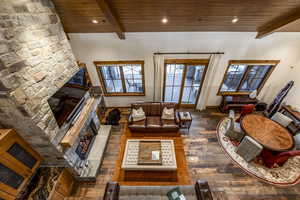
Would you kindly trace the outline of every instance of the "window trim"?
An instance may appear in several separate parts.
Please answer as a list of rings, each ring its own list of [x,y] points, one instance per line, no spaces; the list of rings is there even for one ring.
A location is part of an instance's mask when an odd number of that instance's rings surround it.
[[[261,65],[272,65],[263,79],[259,86],[257,90],[257,94],[259,94],[261,90],[262,89],[272,73],[280,61],[281,60],[229,60],[229,63],[225,72],[217,94],[218,96],[235,95],[247,95],[251,93],[252,92],[222,92],[221,89],[225,79],[230,66],[234,64],[237,65],[254,65],[254,64]],[[249,70],[249,67],[247,66],[247,68],[239,84],[238,89],[241,87],[241,83],[244,81]]]
[[[132,60],[134,61],[94,61],[95,68],[96,68],[101,85],[102,88],[104,92],[104,96],[145,96],[146,91],[145,90],[145,85],[144,66],[144,61],[136,60]],[[120,64],[140,64],[141,66],[142,84],[143,92],[129,92],[115,93],[111,93],[107,92],[107,88],[106,90],[104,79],[100,70],[100,68],[104,66],[105,65],[117,65]],[[125,90],[126,92],[126,86],[123,70],[120,73],[122,84],[122,86]]]
[[[183,77],[181,81],[180,90],[180,97],[181,97],[178,103],[181,107],[193,108],[196,107],[199,99],[202,88],[206,75],[206,74],[210,60],[211,59],[165,59],[164,62],[164,66],[163,85],[163,92],[162,96],[163,102],[165,98],[166,74],[167,64],[181,64],[185,65],[182,76]],[[197,96],[195,104],[182,104],[182,95],[184,87],[183,88],[186,74],[187,67],[185,66],[190,64],[191,65],[205,65],[205,67],[203,77],[200,84],[200,90]]]

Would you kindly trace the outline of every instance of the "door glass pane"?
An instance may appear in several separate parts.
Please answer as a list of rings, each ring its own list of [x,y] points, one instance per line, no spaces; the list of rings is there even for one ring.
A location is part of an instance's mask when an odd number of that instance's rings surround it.
[[[272,66],[267,65],[265,66],[249,65],[250,69],[246,76],[246,77],[242,83],[242,87],[241,87],[240,91],[244,91],[249,92],[256,90],[260,85],[264,79],[268,72],[271,67]]]
[[[180,64],[167,64],[166,69],[165,96],[164,100],[170,102],[177,102],[179,101],[180,91],[182,80],[184,65]]]
[[[221,88],[221,92],[235,92],[237,89],[247,67],[247,65],[231,65],[228,69],[228,70]]]
[[[173,87],[173,92],[172,90],[173,94],[171,102],[178,102],[179,100],[180,95],[180,91],[181,87],[179,86],[175,86],[177,87]]]
[[[108,93],[120,93],[124,92],[121,79],[120,70],[118,66],[103,66],[102,68],[101,66],[101,71],[104,81],[106,89]]]
[[[142,69],[141,65],[127,65],[123,66],[123,71],[125,80],[126,90],[128,92],[143,92],[142,81]]]
[[[176,86],[174,87],[166,87],[165,100],[167,102],[176,102],[176,104],[179,100],[180,91],[180,87]]]
[[[0,163],[0,182],[1,182],[15,189],[18,189],[20,185],[21,185],[24,180],[24,178],[20,175],[16,173],[16,172],[12,170]]]
[[[38,161],[30,154],[17,143],[14,143],[9,149],[7,152],[15,158],[21,162],[29,168],[32,169],[36,163]]]
[[[184,87],[182,99],[181,103],[186,104],[188,104],[189,103],[189,99],[191,92],[192,87]]]
[[[184,86],[182,100],[181,104],[195,104],[198,96],[200,85],[202,81],[204,75],[205,69],[205,65],[198,65],[194,66],[187,66],[186,75],[184,83]]]
[[[167,87],[169,86],[165,87],[165,94],[164,101],[169,102],[172,100],[172,91],[173,87]]]

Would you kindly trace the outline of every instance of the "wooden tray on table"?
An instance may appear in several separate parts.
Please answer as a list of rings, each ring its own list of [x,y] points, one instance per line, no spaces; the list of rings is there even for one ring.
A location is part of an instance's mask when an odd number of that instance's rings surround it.
[[[140,141],[139,144],[139,150],[138,161],[138,165],[162,165],[162,157],[161,146],[161,142],[159,141]],[[157,159],[153,159],[152,152],[158,152],[158,154],[159,154]]]

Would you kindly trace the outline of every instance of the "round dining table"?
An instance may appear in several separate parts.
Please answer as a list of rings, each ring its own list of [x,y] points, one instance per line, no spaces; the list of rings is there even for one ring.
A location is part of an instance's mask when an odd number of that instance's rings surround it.
[[[245,133],[266,148],[275,151],[287,151],[293,148],[294,146],[294,139],[293,137],[287,129],[276,122],[268,118],[261,115],[255,114],[249,114],[245,116],[244,116],[241,121],[241,127]]]

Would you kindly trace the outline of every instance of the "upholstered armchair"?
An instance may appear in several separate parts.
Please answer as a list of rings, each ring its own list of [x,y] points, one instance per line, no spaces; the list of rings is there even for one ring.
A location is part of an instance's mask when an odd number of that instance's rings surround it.
[[[296,156],[300,155],[300,150],[293,150],[286,152],[282,152],[276,155],[274,155],[272,151],[264,149],[260,155],[266,167],[267,166],[268,168],[272,168],[276,166],[281,166],[290,158],[294,156]]]

